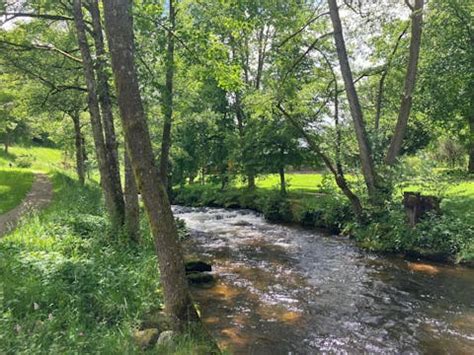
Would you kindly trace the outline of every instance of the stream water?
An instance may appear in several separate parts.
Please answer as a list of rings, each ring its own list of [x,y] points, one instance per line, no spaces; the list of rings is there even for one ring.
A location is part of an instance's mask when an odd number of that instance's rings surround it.
[[[204,322],[220,344],[237,354],[389,353],[460,354],[474,354],[474,269],[407,261],[397,258],[381,257],[362,251],[346,238],[335,236],[328,236],[312,231],[269,223],[260,215],[251,211],[210,208],[191,208],[174,206],[174,215],[186,221],[192,237],[186,242],[187,253],[211,263],[216,280],[213,286],[206,288],[193,287],[193,295],[199,306]]]

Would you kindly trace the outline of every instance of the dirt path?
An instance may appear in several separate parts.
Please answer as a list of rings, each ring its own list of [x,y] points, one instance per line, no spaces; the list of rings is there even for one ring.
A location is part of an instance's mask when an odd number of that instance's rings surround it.
[[[51,201],[53,194],[52,184],[47,175],[41,174],[37,174],[33,183],[30,191],[22,202],[15,208],[0,216],[0,237],[1,237],[13,229],[18,223],[21,217],[32,210],[36,210],[45,206]]]

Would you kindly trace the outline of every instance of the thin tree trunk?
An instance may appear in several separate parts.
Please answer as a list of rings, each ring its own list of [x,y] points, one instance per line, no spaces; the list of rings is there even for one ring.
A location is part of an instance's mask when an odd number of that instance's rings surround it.
[[[283,166],[279,168],[280,184],[280,190],[282,194],[286,194],[286,189],[285,172],[284,168]]]
[[[126,148],[124,151],[124,156],[125,178],[125,190],[124,194],[125,206],[125,226],[126,232],[129,237],[136,242],[139,242],[140,238],[140,230],[138,190],[130,161],[129,155]]]
[[[352,72],[349,63],[337,4],[337,0],[328,0],[331,20],[333,25],[336,48],[342,75],[344,81],[346,93],[349,104],[358,143],[360,160],[365,181],[369,195],[374,202],[377,197],[378,188],[377,183],[377,177],[374,165],[370,146],[366,130],[362,111],[356,89],[353,80]]]
[[[415,5],[412,11],[412,20],[410,46],[408,64],[405,80],[404,91],[402,98],[396,126],[390,144],[385,160],[386,164],[391,165],[395,163],[397,158],[400,153],[401,148],[406,132],[412,104],[412,97],[415,85],[419,54],[421,45],[422,25],[422,15],[424,3],[424,0],[415,0]]]
[[[10,139],[10,134],[7,129],[7,131],[5,135],[4,150],[7,155],[9,153]]]
[[[176,227],[167,194],[156,168],[148,128],[144,113],[134,61],[133,31],[130,0],[104,0],[105,25],[112,61],[112,65],[118,96],[118,100],[126,143],[134,173],[139,185],[155,242],[164,294],[165,308],[167,312],[171,317],[175,329],[182,330],[191,322],[200,321],[191,299],[185,274],[184,264]]]
[[[78,177],[79,183],[84,186],[85,178],[85,166],[83,152],[84,151],[83,146],[83,138],[81,133],[81,129],[80,120],[79,114],[73,112],[70,116],[73,122],[74,128],[75,146],[76,166],[76,170]]]
[[[474,112],[472,112],[472,114],[469,120],[470,137],[469,138],[469,155],[468,172],[472,174],[474,173]],[[474,103],[471,103],[472,107],[473,106],[471,110],[474,111]],[[474,98],[471,98],[471,101],[474,101]]]
[[[166,78],[165,89],[163,92],[163,105],[164,119],[160,163],[160,176],[166,189],[168,189],[168,177],[169,155],[171,143],[171,132],[173,109],[173,95],[174,97],[173,88],[174,66],[174,37],[173,32],[175,28],[175,10],[173,4],[173,0],[169,0],[169,13],[170,29],[167,35],[167,39],[166,68]]]
[[[123,201],[124,199],[120,176],[120,168],[118,156],[118,146],[116,138],[110,91],[106,69],[106,54],[104,44],[103,32],[98,4],[98,0],[88,0],[88,9],[91,16],[93,29],[93,36],[96,53],[96,67],[98,96],[101,110],[103,127],[104,131],[107,160],[111,176],[116,201]]]
[[[74,0],[73,5],[73,10],[79,48],[80,48],[84,73],[88,94],[88,105],[97,159],[99,168],[101,184],[104,194],[106,205],[113,228],[118,228],[123,225],[124,217],[124,207],[123,198],[119,199],[114,188],[113,180],[107,162],[107,156],[100,113],[99,104],[97,96],[97,85],[95,79],[92,59],[87,41],[86,33],[82,10],[82,4],[81,0]]]

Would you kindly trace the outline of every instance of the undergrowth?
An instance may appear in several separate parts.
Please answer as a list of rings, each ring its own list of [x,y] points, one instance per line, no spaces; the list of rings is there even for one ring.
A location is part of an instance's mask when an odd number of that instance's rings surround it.
[[[0,354],[65,353],[140,353],[132,338],[133,331],[147,314],[162,307],[162,296],[156,258],[148,231],[143,230],[144,240],[141,245],[133,245],[125,236],[113,234],[105,217],[99,188],[95,185],[79,186],[76,181],[64,175],[57,173],[52,176],[55,189],[54,201],[49,208],[38,215],[26,218],[21,226],[0,241]],[[171,353],[181,353],[183,347],[187,349],[198,346],[199,340],[187,337]],[[155,348],[153,353],[164,353]]]

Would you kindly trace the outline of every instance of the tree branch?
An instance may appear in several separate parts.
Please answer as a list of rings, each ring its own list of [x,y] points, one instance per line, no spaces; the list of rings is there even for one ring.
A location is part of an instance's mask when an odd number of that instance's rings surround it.
[[[72,55],[67,52],[56,47],[51,44],[43,44],[45,45],[37,44],[23,44],[15,43],[3,40],[0,40],[0,44],[4,44],[15,47],[22,48],[26,50],[32,50],[36,49],[41,50],[45,50],[55,52],[60,54],[67,58],[79,63],[82,63],[82,60]]]

